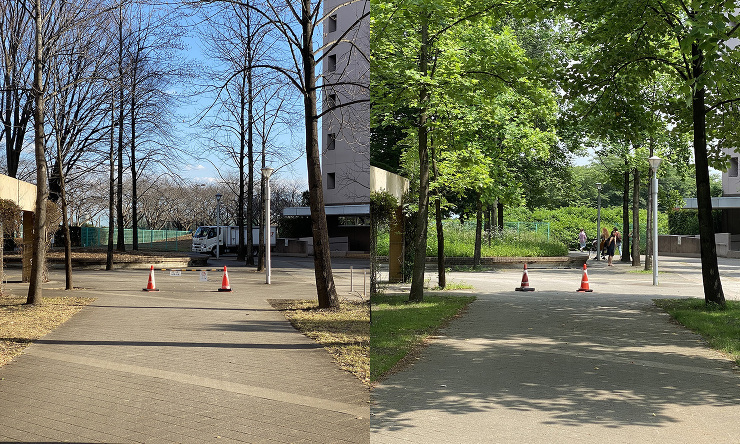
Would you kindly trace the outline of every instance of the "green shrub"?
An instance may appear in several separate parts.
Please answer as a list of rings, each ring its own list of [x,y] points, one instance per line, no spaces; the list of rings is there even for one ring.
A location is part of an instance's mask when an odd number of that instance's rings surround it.
[[[679,210],[672,210],[668,212],[668,224],[670,234],[677,235],[699,235],[699,226],[697,210],[687,209],[681,209]],[[715,232],[719,232],[721,229],[721,210],[713,210],[712,213],[713,224]]]

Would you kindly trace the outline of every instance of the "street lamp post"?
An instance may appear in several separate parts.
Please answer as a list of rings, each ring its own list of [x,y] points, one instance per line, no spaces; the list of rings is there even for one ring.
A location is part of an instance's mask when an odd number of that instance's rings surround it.
[[[662,159],[656,156],[653,156],[648,159],[653,174],[652,179],[652,200],[653,222],[653,232],[652,253],[653,257],[652,261],[653,275],[653,285],[658,286],[658,201],[657,197],[658,193],[658,186],[657,171]]]
[[[222,195],[220,192],[215,195],[217,202],[217,213],[216,217],[217,227],[217,233],[216,254],[216,258],[219,259],[220,257],[220,247],[221,237],[220,206],[220,202]]]
[[[269,179],[274,170],[270,167],[266,167],[261,169],[263,175],[265,179],[265,214],[264,223],[265,227],[264,231],[266,275],[266,284],[271,284],[271,262],[270,239],[270,183]]]
[[[601,207],[601,199],[600,194],[602,187],[602,183],[596,183],[596,187],[598,191],[597,204],[597,236],[596,234],[597,244],[596,242],[597,247],[596,260],[600,260],[601,253],[600,230],[600,221],[601,217],[600,213]]]

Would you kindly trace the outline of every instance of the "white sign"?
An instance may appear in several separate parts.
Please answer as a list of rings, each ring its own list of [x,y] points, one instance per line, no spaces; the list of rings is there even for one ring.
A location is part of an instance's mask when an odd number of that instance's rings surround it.
[[[170,276],[177,276],[177,277],[181,276],[181,270],[170,270]]]
[[[200,274],[200,281],[203,282],[207,282],[208,280],[208,272],[206,271],[201,271]]]

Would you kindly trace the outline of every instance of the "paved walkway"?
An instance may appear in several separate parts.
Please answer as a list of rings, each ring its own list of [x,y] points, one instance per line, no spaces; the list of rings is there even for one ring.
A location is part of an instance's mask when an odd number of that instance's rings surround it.
[[[274,311],[266,300],[272,298],[316,298],[311,259],[273,258],[272,286],[264,285],[264,275],[245,268],[229,267],[232,293],[219,293],[221,272],[209,272],[208,282],[201,282],[198,272],[184,272],[177,278],[159,270],[156,274],[157,293],[141,292],[147,282],[147,271],[75,271],[76,296],[95,297],[96,301],[0,370],[0,442],[122,442],[171,443],[238,442],[261,443],[367,443],[369,426],[368,391],[355,377],[338,369],[324,349],[294,330],[281,313]],[[45,298],[65,293],[51,288],[63,287],[63,273],[55,271],[44,291]],[[26,294],[20,284],[9,285],[19,294]],[[337,279],[344,286],[344,276]]]
[[[606,442],[693,443],[727,443],[740,441],[740,373],[731,360],[705,347],[700,338],[668,320],[668,316],[650,304],[653,297],[694,296],[703,298],[698,259],[661,258],[659,287],[652,287],[652,274],[632,273],[629,265],[616,262],[613,268],[603,263],[589,264],[589,281],[594,293],[576,293],[583,271],[529,269],[530,284],[537,291],[525,293],[512,291],[520,284],[522,270],[451,274],[450,279],[475,285],[476,302],[424,350],[415,364],[387,379],[372,392],[371,443],[583,443]],[[740,299],[740,261],[720,260],[723,283],[728,299]]]

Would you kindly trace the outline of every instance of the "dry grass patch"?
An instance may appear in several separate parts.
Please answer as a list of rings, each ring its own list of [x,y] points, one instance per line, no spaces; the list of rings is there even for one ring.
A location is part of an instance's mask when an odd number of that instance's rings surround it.
[[[294,327],[305,335],[323,345],[341,368],[352,373],[366,385],[370,385],[369,340],[370,342],[369,303],[360,301],[342,301],[340,309],[319,309],[316,301],[306,300],[269,300],[273,307],[281,311]]]
[[[4,365],[10,361],[32,342],[44,336],[58,326],[65,322],[86,305],[92,302],[93,298],[70,297],[44,298],[41,304],[33,305],[25,305],[26,297],[11,296],[0,296],[0,365]]]

